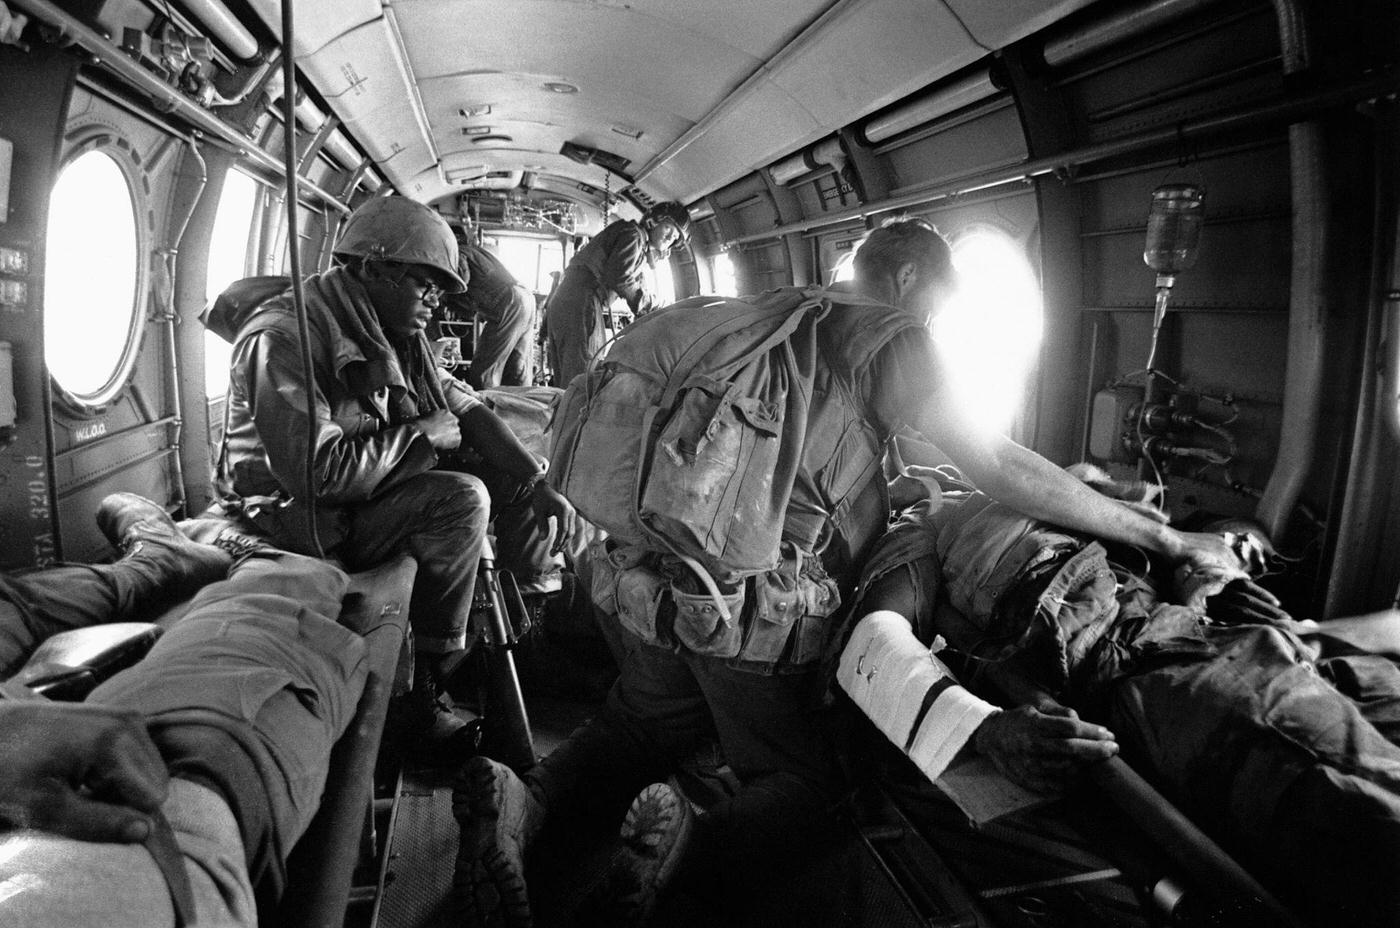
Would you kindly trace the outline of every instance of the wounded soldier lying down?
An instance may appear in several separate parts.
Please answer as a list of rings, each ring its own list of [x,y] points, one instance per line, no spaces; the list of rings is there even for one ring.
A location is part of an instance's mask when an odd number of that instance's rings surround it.
[[[978,493],[954,493],[911,507],[881,541],[866,570],[837,678],[859,706],[932,779],[969,740],[1010,778],[1042,788],[1113,744],[1182,809],[1316,924],[1394,926],[1400,919],[1400,611],[1318,623],[1293,621],[1260,590],[1230,577],[1185,574],[1163,581],[1141,551],[1115,548],[1032,521]],[[1023,707],[1003,713],[962,689],[928,649],[938,635],[950,645],[948,653],[969,659],[968,686],[998,689]],[[1252,536],[1232,536],[1247,568],[1259,549]]]
[[[350,723],[369,671],[363,638],[338,621],[350,578],[328,562],[286,553],[209,521],[184,524],[208,530],[210,544],[195,543],[154,502],[124,492],[106,498],[97,516],[104,533],[125,555],[112,564],[62,566],[0,577],[0,912],[0,925],[33,928],[155,928],[197,923],[202,928],[250,928],[286,888],[285,858],[316,812],[328,774],[330,749]],[[140,617],[150,609],[193,594],[189,607],[139,663],[106,679],[79,704],[31,698],[13,676],[46,638],[63,632]]]

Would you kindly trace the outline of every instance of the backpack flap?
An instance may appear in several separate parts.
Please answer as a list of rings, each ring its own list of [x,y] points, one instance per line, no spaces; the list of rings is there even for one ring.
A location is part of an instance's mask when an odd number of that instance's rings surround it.
[[[657,447],[639,494],[638,519],[644,529],[664,540],[668,549],[693,555],[722,583],[732,583],[746,575],[770,570],[777,565],[787,506],[804,444],[811,385],[801,372],[810,370],[816,347],[814,319],[826,308],[820,301],[807,301],[787,310],[780,323],[755,344],[752,332],[736,332],[731,339],[747,339],[752,349],[721,366],[708,357],[697,364],[698,377],[679,370],[667,392],[680,385],[678,404],[659,403],[659,411],[675,408],[656,436]],[[772,316],[757,325],[771,329]]]

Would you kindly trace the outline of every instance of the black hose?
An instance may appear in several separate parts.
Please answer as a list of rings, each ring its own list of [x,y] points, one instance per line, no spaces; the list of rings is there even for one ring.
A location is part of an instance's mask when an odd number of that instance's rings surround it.
[[[311,356],[309,326],[304,296],[299,248],[297,180],[298,171],[295,147],[296,133],[295,103],[296,91],[292,0],[282,0],[282,66],[284,82],[282,98],[284,117],[284,147],[285,195],[288,229],[288,250],[294,311],[297,324],[304,380],[307,393],[307,446],[303,476],[306,525],[313,553],[318,557],[324,558],[316,520],[315,467],[316,440],[318,435],[313,364]]]

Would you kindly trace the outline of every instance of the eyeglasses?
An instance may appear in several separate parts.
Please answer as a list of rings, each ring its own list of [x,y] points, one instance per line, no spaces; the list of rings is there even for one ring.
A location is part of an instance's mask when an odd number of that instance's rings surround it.
[[[421,301],[430,307],[436,308],[439,304],[441,298],[446,292],[445,288],[434,281],[425,279],[411,268],[405,270],[394,282],[395,286],[410,286],[421,290]]]

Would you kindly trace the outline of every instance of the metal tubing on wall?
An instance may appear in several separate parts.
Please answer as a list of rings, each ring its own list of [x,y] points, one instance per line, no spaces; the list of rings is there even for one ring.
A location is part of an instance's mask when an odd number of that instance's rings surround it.
[[[264,168],[281,173],[282,161],[260,148],[240,132],[197,104],[129,58],[105,37],[49,0],[10,0],[14,5],[29,12],[36,18],[56,26],[97,59],[96,63],[111,70],[124,80],[193,126],[206,132],[231,145]],[[343,212],[349,212],[349,207],[333,195],[303,177],[296,177],[299,190]]]
[[[1324,162],[1322,130],[1316,119],[1289,125],[1292,207],[1292,267],[1288,340],[1282,425],[1275,465],[1255,513],[1271,538],[1281,539],[1315,461],[1323,392],[1321,388],[1329,303],[1324,280],[1334,237],[1331,215],[1331,198],[1323,178]],[[1285,75],[1295,75],[1307,69],[1310,51],[1304,16],[1294,0],[1274,0]]]

